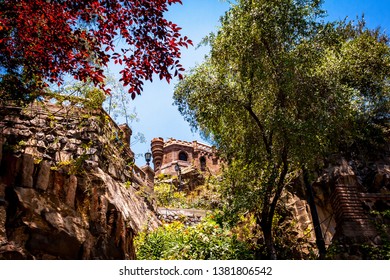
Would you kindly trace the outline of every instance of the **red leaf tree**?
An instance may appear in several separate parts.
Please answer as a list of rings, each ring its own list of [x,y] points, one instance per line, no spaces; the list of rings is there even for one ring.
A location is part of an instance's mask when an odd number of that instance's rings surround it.
[[[40,89],[48,86],[47,82],[62,84],[64,79],[64,75],[68,74],[81,81],[89,80],[109,93],[109,89],[105,87],[103,69],[111,59],[124,66],[120,73],[123,84],[128,87],[133,98],[142,91],[143,80],[152,80],[153,74],[158,74],[161,79],[171,80],[174,75],[180,75],[182,68],[178,60],[181,55],[180,48],[192,43],[188,38],[180,36],[180,27],[163,17],[170,4],[182,2],[178,0],[5,0],[1,0],[0,5],[0,71],[1,83],[0,94],[5,95],[11,85],[17,91],[16,96],[20,98],[22,94],[29,94],[35,89]],[[120,51],[117,50],[117,42],[122,47]]]

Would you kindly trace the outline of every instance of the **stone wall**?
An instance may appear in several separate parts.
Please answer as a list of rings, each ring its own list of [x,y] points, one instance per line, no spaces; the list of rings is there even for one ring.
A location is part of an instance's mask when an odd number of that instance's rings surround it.
[[[2,105],[0,109],[0,259],[135,259],[133,239],[137,232],[146,227],[154,228],[160,224],[155,213],[153,203],[147,200],[147,196],[139,196],[142,180],[135,180],[133,165],[133,154],[128,145],[129,132],[123,135],[122,131],[102,109],[91,110],[70,102],[37,102],[25,108]]]
[[[161,207],[158,207],[158,215],[160,219],[166,223],[171,223],[177,221],[179,221],[183,223],[187,226],[192,226],[197,224],[201,222],[204,217],[206,217],[206,216],[209,211],[196,209],[177,209]]]

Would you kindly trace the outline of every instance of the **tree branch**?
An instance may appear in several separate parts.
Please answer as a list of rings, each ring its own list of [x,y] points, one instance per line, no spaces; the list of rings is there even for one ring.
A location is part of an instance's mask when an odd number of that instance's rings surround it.
[[[271,144],[272,138],[268,139],[263,125],[258,117],[253,110],[251,105],[245,104],[247,105],[243,105],[243,106],[248,112],[259,128],[261,133],[262,138],[265,146],[266,151],[269,157],[272,155],[272,149]]]

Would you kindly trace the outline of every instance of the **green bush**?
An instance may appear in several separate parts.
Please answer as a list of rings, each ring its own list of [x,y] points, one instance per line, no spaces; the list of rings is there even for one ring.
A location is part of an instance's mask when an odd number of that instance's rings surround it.
[[[231,233],[228,229],[224,229],[209,217],[200,223],[194,226],[186,226],[180,222],[174,222],[170,224],[165,224],[152,232],[142,232],[135,240],[136,248],[137,258],[147,260],[205,260],[252,259],[254,258],[253,252],[250,251],[248,244],[237,240],[236,235]]]
[[[214,206],[219,204],[220,199],[220,195],[216,187],[210,184],[203,185],[197,186],[194,190],[190,191],[178,191],[176,186],[172,183],[162,182],[157,181],[154,186],[154,193],[156,197],[157,205],[159,206],[171,208],[176,208],[191,209],[189,208],[204,209],[211,210],[215,208]]]

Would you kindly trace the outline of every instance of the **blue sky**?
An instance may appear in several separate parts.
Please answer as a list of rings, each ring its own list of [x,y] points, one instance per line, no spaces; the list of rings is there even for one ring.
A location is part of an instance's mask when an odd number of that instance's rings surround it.
[[[131,147],[136,154],[144,153],[150,149],[150,142],[154,137],[173,138],[189,141],[196,140],[206,143],[197,133],[193,133],[188,125],[178,111],[176,107],[172,105],[173,101],[172,97],[175,85],[178,80],[173,80],[170,85],[163,81],[156,80],[152,83],[146,83],[142,95],[137,97],[130,105],[131,108],[135,107],[138,114],[139,121],[131,124],[133,130],[133,134],[140,132],[144,134],[146,139],[146,143],[139,143],[135,144]],[[187,70],[202,62],[209,49],[207,47],[195,48],[202,38],[211,32],[216,31],[219,24],[219,19],[230,6],[226,1],[216,0],[183,0],[183,5],[172,5],[167,15],[168,18],[182,27],[182,34],[187,36],[194,41],[194,47],[182,50],[182,64]],[[323,7],[327,12],[329,20],[343,19],[346,17],[353,19],[364,14],[367,24],[371,28],[375,28],[379,26],[388,34],[390,34],[390,0],[325,0]],[[136,159],[137,165],[144,165],[145,162],[142,156]]]

